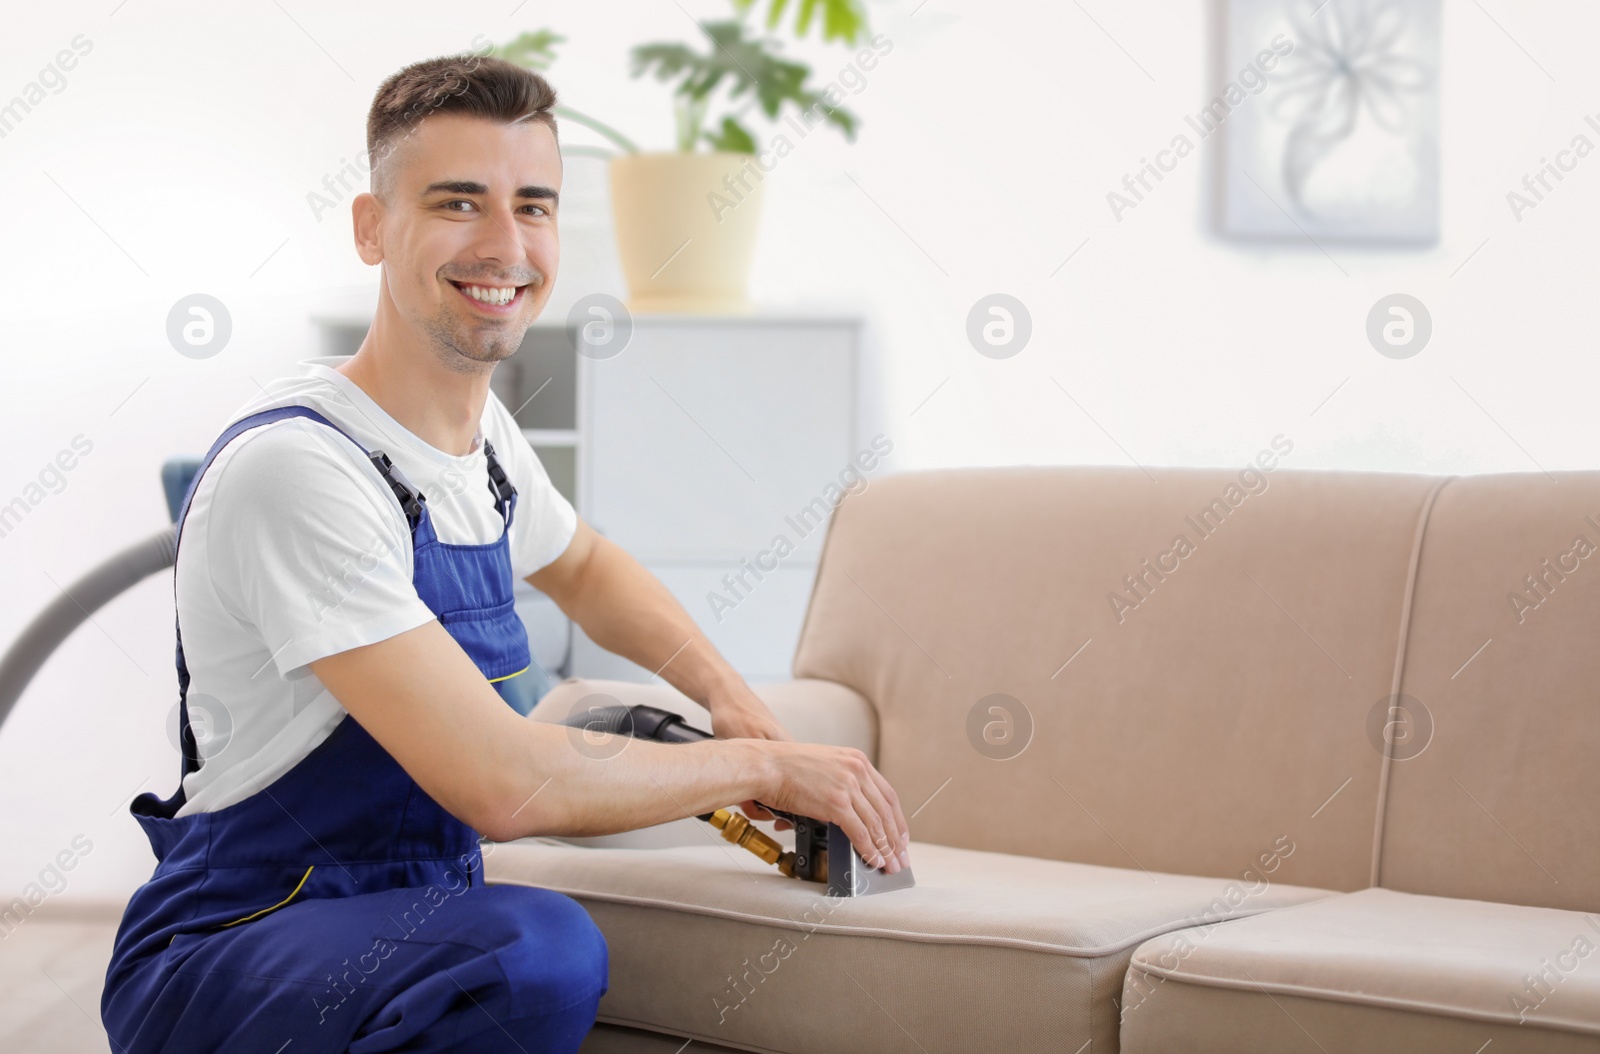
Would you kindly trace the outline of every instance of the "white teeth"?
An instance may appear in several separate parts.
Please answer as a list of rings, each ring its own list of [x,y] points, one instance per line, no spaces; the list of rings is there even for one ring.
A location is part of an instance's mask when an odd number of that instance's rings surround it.
[[[516,296],[517,287],[486,287],[471,285],[460,285],[459,288],[468,295],[479,301],[495,305],[506,305]]]

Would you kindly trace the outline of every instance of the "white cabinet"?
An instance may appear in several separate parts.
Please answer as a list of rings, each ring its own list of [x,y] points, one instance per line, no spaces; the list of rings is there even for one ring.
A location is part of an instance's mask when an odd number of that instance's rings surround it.
[[[852,317],[636,315],[631,340],[622,353],[601,359],[578,356],[577,477],[579,511],[595,528],[626,549],[670,589],[717,647],[748,681],[787,679],[833,499],[858,449],[856,393],[860,320]],[[574,633],[573,674],[647,681],[652,673],[597,647],[579,630]]]
[[[864,440],[858,433],[857,390],[861,321],[856,315],[770,312],[742,316],[636,315],[626,349],[603,360],[578,354],[571,329],[559,320],[531,326],[518,353],[496,367],[492,388],[516,418],[555,483],[587,522],[628,551],[665,584],[738,671],[749,681],[787,680],[829,515]],[[535,657],[554,680],[571,675],[645,681],[654,674],[596,646],[543,595],[518,582],[518,608],[528,626]],[[354,354],[370,325],[370,311],[348,310],[318,315],[325,355]]]

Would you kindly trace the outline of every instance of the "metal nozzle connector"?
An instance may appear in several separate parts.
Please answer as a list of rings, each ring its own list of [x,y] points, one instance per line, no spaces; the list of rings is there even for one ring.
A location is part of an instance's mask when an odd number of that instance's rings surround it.
[[[726,840],[743,847],[769,864],[777,865],[780,871],[787,876],[792,876],[795,853],[784,850],[781,845],[755,826],[743,815],[722,808],[714,811],[709,822],[720,830]]]

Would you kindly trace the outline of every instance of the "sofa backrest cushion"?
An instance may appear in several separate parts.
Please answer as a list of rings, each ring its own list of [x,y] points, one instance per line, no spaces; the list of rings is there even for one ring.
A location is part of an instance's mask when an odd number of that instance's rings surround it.
[[[1432,508],[1421,554],[1402,682],[1410,748],[1396,751],[1390,763],[1378,882],[1400,891],[1587,911],[1600,911],[1600,471],[1459,476],[1444,486]]]
[[[1281,447],[1245,470],[1099,467],[1007,467],[914,472],[881,478],[847,497],[833,514],[793,668],[794,676],[839,681],[872,700],[879,718],[879,767],[901,796],[915,840],[1144,870],[1235,877],[1351,891],[1371,884],[1381,752],[1369,737],[1370,714],[1395,692],[1398,640],[1422,511],[1442,477],[1286,469]]]

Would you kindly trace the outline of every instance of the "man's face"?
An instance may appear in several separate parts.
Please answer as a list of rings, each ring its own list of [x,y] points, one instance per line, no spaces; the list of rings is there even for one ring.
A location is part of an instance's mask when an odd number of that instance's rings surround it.
[[[392,165],[393,190],[378,231],[386,290],[405,320],[427,332],[442,363],[461,372],[473,372],[513,355],[550,296],[558,264],[557,198],[562,176],[561,158],[549,126],[529,120],[508,124],[457,114],[437,114],[424,119],[384,162]]]

